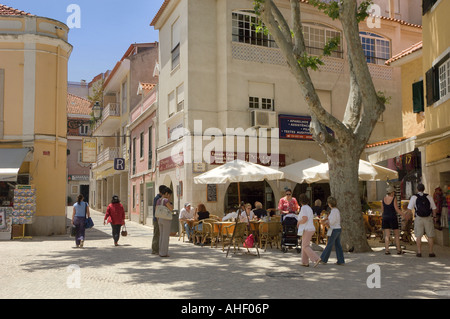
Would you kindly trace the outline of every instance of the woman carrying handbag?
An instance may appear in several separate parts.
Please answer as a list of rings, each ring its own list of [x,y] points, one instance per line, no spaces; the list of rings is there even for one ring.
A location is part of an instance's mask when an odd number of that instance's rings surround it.
[[[80,194],[77,198],[77,202],[73,206],[72,222],[72,226],[76,228],[75,240],[77,248],[82,248],[84,244],[85,238],[85,224],[86,218],[90,218],[90,214],[89,205],[83,201],[84,197]]]
[[[168,253],[169,247],[169,243],[171,227],[172,221],[170,216],[173,209],[173,207],[170,201],[170,197],[173,191],[169,188],[165,188],[162,194],[162,197],[157,200],[156,205],[157,206],[155,216],[157,217],[160,234],[159,241],[159,257],[169,257]],[[168,217],[165,216],[167,213]],[[157,207],[162,206],[164,207]]]
[[[111,223],[112,230],[112,234],[115,246],[119,246],[118,242],[120,237],[121,229],[123,225],[125,228],[125,214],[123,206],[120,202],[118,195],[114,195],[111,202],[108,206],[104,219],[104,225],[107,223]]]

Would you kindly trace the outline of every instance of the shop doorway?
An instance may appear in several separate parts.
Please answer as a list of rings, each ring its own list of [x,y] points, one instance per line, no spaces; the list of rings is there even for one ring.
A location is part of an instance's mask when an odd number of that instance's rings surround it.
[[[89,203],[89,185],[80,185],[80,194],[83,195],[84,199],[85,202]]]
[[[267,181],[262,181],[260,182],[247,182],[239,184],[241,201],[245,203],[250,203],[254,209],[256,201],[260,201],[265,209],[276,208],[275,199],[273,191],[271,187]],[[238,183],[231,183],[227,189],[224,204],[225,212],[231,209],[235,209],[239,206],[238,191]]]

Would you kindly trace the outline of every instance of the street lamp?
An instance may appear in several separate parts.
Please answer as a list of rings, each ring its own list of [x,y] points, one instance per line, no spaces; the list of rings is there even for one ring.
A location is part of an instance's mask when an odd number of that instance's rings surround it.
[[[93,115],[95,120],[98,121],[96,120],[100,119],[101,115],[101,111],[102,111],[100,106],[100,102],[98,101],[96,101],[92,109],[93,111]]]
[[[68,129],[77,129],[86,124],[86,120],[72,119],[67,119]],[[100,104],[100,102],[96,101],[92,109],[93,111],[93,116],[95,121],[99,120],[101,117],[102,110]]]

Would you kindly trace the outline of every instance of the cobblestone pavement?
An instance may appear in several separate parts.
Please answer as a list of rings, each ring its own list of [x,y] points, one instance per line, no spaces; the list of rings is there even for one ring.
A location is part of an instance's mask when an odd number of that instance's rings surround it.
[[[336,261],[334,251],[327,265],[306,268],[300,266],[300,256],[294,250],[283,253],[278,249],[260,250],[260,258],[239,252],[226,258],[226,253],[220,248],[201,247],[180,241],[175,236],[170,239],[169,259],[151,254],[152,227],[126,222],[129,236],[121,238],[119,247],[114,247],[109,224],[104,227],[102,213],[92,211],[95,227],[87,231],[84,249],[75,248],[74,239],[68,236],[35,237],[28,239],[0,242],[0,267],[1,271],[0,298],[32,298],[57,299],[88,298],[115,299],[119,298],[226,299],[248,299],[251,290],[252,299],[277,298],[281,299],[308,298],[450,298],[450,247],[435,246],[436,258],[429,258],[425,242],[422,258],[415,257],[414,246],[407,246],[406,254],[399,256],[392,249],[392,255],[385,255],[382,248],[372,240],[374,252],[357,254],[345,253],[346,266],[334,265]]]

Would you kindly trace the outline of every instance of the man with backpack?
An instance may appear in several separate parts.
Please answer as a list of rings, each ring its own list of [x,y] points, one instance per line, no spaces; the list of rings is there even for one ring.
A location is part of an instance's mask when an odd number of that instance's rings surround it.
[[[414,207],[415,212],[414,231],[416,238],[417,248],[417,252],[416,256],[421,258],[421,239],[424,234],[426,234],[428,238],[429,248],[429,257],[436,257],[433,251],[434,231],[434,223],[433,219],[436,218],[436,214],[437,210],[433,198],[428,194],[424,193],[425,188],[423,184],[419,183],[417,187],[418,193],[412,196],[409,202],[408,207],[408,212],[411,212]]]

